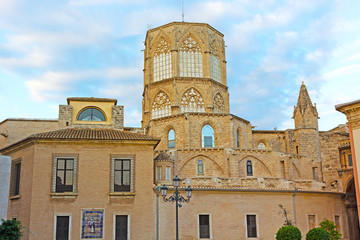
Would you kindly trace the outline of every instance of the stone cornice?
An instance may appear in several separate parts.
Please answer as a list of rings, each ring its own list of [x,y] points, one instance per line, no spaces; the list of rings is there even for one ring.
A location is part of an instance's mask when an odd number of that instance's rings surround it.
[[[353,129],[360,129],[360,100],[355,101],[342,104],[336,105],[335,108],[338,111],[344,113],[347,117],[349,123]]]

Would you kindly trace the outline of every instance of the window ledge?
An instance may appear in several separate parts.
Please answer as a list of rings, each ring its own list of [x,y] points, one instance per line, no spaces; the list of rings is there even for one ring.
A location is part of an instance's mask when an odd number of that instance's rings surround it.
[[[50,196],[53,198],[76,198],[78,194],[79,193],[73,192],[66,192],[62,193],[50,193]]]
[[[21,198],[20,197],[20,195],[17,195],[9,197],[10,200],[13,200]]]
[[[112,198],[121,197],[134,197],[135,195],[135,193],[133,192],[112,192],[110,194],[109,192],[109,196]]]

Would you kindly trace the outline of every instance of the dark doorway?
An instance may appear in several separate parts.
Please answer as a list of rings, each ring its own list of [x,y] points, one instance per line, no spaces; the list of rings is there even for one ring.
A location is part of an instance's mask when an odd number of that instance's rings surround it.
[[[356,240],[360,239],[360,232],[359,225],[358,212],[356,199],[355,186],[354,179],[352,178],[349,182],[346,191],[345,204],[347,212],[349,229],[350,236],[350,240]]]

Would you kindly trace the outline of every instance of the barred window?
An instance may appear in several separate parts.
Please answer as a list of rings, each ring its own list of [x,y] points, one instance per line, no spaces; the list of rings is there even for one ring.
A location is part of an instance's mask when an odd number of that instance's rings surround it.
[[[203,160],[198,160],[197,165],[197,171],[198,175],[203,175],[204,173],[204,164]]]
[[[246,166],[247,176],[253,176],[253,170],[252,161],[250,160],[248,160]]]
[[[181,112],[205,112],[205,106],[204,101],[201,95],[196,89],[192,88],[189,88],[183,95],[181,101]]]
[[[154,58],[153,62],[154,66],[154,82],[162,80],[168,78],[172,77],[172,70],[171,55],[170,46],[167,41],[163,38],[162,37],[157,46],[154,54]]]
[[[169,97],[165,92],[161,91],[156,95],[152,107],[152,119],[168,116],[172,115],[171,114],[171,103]]]
[[[189,35],[182,43],[180,47],[179,56],[180,76],[183,77],[203,77],[202,55],[200,46],[198,42],[190,36]]]
[[[210,238],[210,224],[209,215],[199,215],[199,237],[202,238]]]

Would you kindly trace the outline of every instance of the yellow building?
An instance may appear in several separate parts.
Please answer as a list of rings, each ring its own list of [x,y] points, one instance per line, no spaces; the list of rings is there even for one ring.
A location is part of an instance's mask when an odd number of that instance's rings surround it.
[[[284,206],[289,211],[289,217],[300,229],[303,236],[325,218],[333,220],[345,239],[356,239],[359,235],[357,209],[354,205],[352,166],[348,127],[344,124],[325,132],[318,131],[318,111],[312,103],[305,84],[302,84],[293,114],[295,128],[284,130],[254,130],[250,122],[230,113],[226,69],[225,46],[222,34],[207,24],[197,23],[173,22],[148,31],[145,39],[143,111],[142,127],[129,129],[123,126],[124,109],[114,99],[98,98],[68,98],[68,105],[59,106],[59,120],[51,121],[16,119],[8,119],[0,123],[0,153],[12,157],[12,163],[8,218],[18,218],[25,226],[25,239],[175,239],[175,212],[174,205],[162,201],[157,187],[165,183],[173,192],[172,179],[176,175],[182,179],[181,187],[192,186],[194,197],[179,210],[179,227],[180,239],[273,239],[285,219],[278,205]]]

